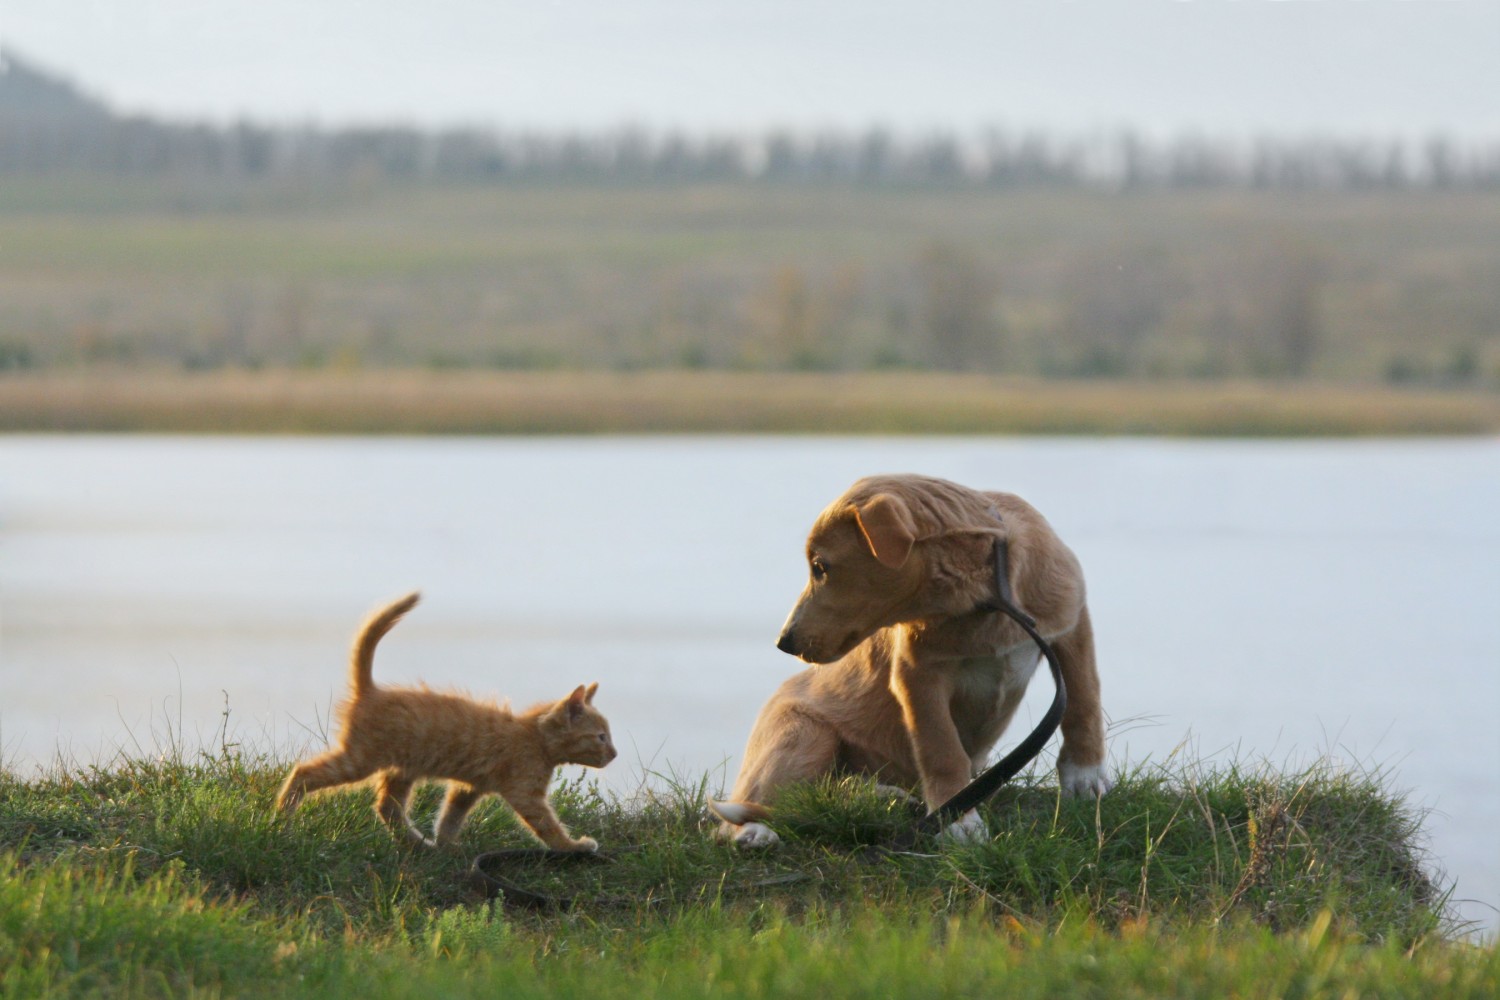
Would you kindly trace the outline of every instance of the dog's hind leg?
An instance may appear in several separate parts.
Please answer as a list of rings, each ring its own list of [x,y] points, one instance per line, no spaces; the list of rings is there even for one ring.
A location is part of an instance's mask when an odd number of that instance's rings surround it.
[[[1113,784],[1106,771],[1105,730],[1092,627],[1088,609],[1084,605],[1073,630],[1051,642],[1067,687],[1067,704],[1061,723],[1063,742],[1058,758],[1059,779],[1064,794],[1102,796]]]
[[[718,832],[743,847],[771,846],[780,839],[762,820],[767,816],[766,808],[784,786],[798,782],[814,780],[832,772],[837,764],[839,739],[832,726],[793,701],[774,698],[763,709],[752,731],[731,799],[728,803],[711,803],[710,808],[725,821]]]

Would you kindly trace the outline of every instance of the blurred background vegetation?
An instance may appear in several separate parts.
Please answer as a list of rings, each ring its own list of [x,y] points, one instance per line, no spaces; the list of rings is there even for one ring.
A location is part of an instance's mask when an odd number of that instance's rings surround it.
[[[1500,387],[1500,146],[1317,139],[1235,143],[1196,138],[1154,144],[1128,132],[1073,140],[1034,134],[898,136],[883,132],[707,138],[632,130],[593,135],[534,135],[472,130],[217,126],[121,116],[74,86],[8,52],[0,79],[0,370],[110,368],[357,368],[923,370],[1081,378],[1308,379],[1483,388]]]

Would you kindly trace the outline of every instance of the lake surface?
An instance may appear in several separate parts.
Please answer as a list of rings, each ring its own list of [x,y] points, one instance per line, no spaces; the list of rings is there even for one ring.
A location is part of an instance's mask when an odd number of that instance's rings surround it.
[[[0,437],[0,752],[11,769],[203,745],[229,740],[290,754],[322,741],[343,686],[348,640],[373,607],[420,587],[425,601],[381,646],[376,677],[395,682],[422,679],[531,704],[595,679],[623,756],[601,776],[618,791],[677,777],[729,785],[757,707],[800,664],[773,648],[779,626],[805,580],[802,540],[816,513],[859,475],[910,470],[1021,494],[1037,505],[1080,556],[1088,577],[1116,767],[1185,753],[1208,761],[1294,766],[1326,755],[1383,774],[1423,809],[1432,853],[1456,883],[1463,915],[1494,930],[1500,887],[1500,441],[1199,442],[1129,439],[739,438],[468,439],[75,437]],[[1016,729],[1039,717],[1051,695],[1046,683],[1033,686]]]

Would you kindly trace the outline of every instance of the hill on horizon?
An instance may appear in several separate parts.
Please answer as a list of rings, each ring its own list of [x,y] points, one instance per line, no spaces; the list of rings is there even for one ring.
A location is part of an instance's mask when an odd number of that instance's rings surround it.
[[[17,119],[102,122],[116,117],[111,109],[102,101],[87,94],[75,84],[60,75],[49,71],[7,47],[0,47],[0,118]]]

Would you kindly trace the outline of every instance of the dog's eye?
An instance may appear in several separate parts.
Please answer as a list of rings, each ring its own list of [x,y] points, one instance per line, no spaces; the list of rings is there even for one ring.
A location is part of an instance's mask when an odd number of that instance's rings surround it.
[[[604,743],[608,743],[608,734],[604,732],[599,732],[598,737],[599,741]]]
[[[827,575],[827,568],[820,558],[813,558],[810,563],[812,579],[816,581],[822,581]]]

